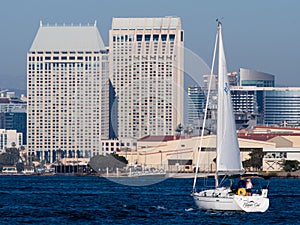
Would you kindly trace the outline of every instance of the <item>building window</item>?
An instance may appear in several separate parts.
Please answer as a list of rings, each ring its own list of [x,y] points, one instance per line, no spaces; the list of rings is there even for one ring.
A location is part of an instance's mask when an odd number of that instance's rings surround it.
[[[137,41],[142,41],[142,35],[137,35]]]
[[[170,42],[171,41],[175,41],[175,34],[170,34],[169,37]]]
[[[150,41],[151,37],[151,35],[145,35],[145,41]]]
[[[161,35],[162,42],[163,41],[167,41],[167,35]]]

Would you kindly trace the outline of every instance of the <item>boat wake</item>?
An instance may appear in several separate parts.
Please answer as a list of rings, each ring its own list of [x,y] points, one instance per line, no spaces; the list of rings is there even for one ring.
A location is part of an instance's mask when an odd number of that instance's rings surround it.
[[[163,206],[158,206],[160,205],[156,206],[152,206],[154,209],[159,210],[165,210],[167,209]]]
[[[197,209],[191,208],[185,209],[186,212],[188,212],[196,210]]]

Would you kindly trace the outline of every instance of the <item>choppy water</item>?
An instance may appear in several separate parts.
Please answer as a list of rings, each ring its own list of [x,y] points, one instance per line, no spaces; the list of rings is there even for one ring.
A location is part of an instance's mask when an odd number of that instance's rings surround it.
[[[93,177],[60,176],[44,177],[32,177],[28,176],[12,177],[1,176],[0,181],[0,224],[116,224],[238,224],[299,224],[300,214],[300,179],[271,179],[270,192],[270,209],[264,213],[206,212],[197,210],[190,195],[193,179],[170,179],[148,186],[128,186],[119,184],[103,178]]]

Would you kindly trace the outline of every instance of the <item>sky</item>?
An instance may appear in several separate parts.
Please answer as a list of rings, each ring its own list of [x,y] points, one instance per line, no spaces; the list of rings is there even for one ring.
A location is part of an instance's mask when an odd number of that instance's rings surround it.
[[[187,63],[194,64],[197,71],[211,63],[216,30],[216,18],[223,18],[223,38],[226,54],[228,71],[237,71],[241,67],[261,71],[275,75],[276,86],[300,87],[300,59],[299,55],[300,49],[300,24],[299,20],[300,0],[251,0],[246,1],[234,0],[209,0],[205,1],[195,0],[99,0],[1,0],[0,17],[0,47],[1,51],[0,58],[0,88],[26,89],[26,55],[29,50],[38,29],[40,21],[51,24],[80,24],[91,24],[97,21],[97,26],[106,45],[108,45],[108,36],[111,23],[113,17],[153,17],[180,16],[185,34],[185,46],[190,54],[194,55],[201,60],[186,59]],[[198,72],[194,72],[196,76],[202,77]]]

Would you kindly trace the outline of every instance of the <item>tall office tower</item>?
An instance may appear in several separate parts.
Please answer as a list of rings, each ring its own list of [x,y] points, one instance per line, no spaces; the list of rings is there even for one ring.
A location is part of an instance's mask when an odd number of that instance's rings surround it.
[[[118,102],[118,138],[140,138],[146,135],[163,135],[174,134],[177,125],[183,122],[183,53],[184,41],[180,18],[176,17],[166,17],[164,18],[113,18],[112,23],[109,40],[110,58],[110,77],[116,92],[116,98]]]
[[[200,123],[200,121],[202,121],[204,113],[203,115],[203,113],[205,108],[206,98],[205,94],[201,87],[199,86],[191,86],[193,87],[188,87],[188,124],[193,127],[196,126],[201,126]]]
[[[28,139],[27,139],[29,155],[38,157],[41,160],[45,160],[51,162],[58,160],[58,156],[72,158],[90,157],[97,154],[101,154],[101,137],[108,138],[108,52],[105,47],[95,23],[93,26],[51,26],[41,24],[28,54],[27,55],[27,80],[28,102]]]

